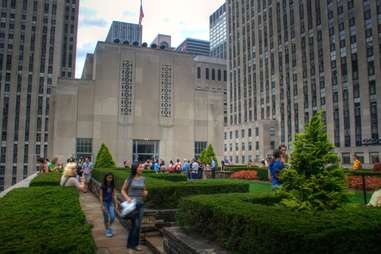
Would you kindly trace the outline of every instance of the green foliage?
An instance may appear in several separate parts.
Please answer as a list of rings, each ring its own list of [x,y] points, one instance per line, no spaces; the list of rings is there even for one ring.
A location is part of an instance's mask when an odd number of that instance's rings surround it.
[[[210,165],[213,158],[215,161],[217,165],[218,163],[218,162],[212,145],[210,143],[207,148],[202,151],[199,157],[199,159],[201,163]]]
[[[291,162],[291,168],[287,170],[282,170],[280,178],[282,182],[282,186],[278,192],[287,197],[280,202],[287,207],[299,210],[313,210],[336,209],[346,201],[348,197],[344,176],[344,171],[337,166],[338,158],[333,150],[333,146],[328,140],[327,134],[321,117],[321,113],[316,113],[305,127],[305,133],[297,134],[295,139]]]
[[[360,207],[347,207],[338,209],[334,211],[330,210],[314,213],[303,211],[297,211],[281,206],[273,205],[279,202],[282,197],[273,194],[244,193],[240,194],[226,194],[194,196],[185,198],[181,201],[177,215],[178,224],[188,231],[193,232],[201,236],[218,243],[234,253],[289,254],[287,253],[300,254],[307,253],[311,254],[332,253],[338,254],[361,253],[365,252],[372,254],[381,253],[381,247],[379,240],[381,225],[381,209]]]
[[[79,203],[79,193],[73,188],[47,187],[34,187],[32,188],[22,188],[14,190],[7,194],[4,198],[0,199],[0,253],[56,253],[60,254],[73,253],[86,253],[90,254],[95,253],[95,245],[91,233],[91,226],[87,223]]]
[[[54,172],[55,173],[52,173],[40,174],[33,179],[30,184],[30,187],[41,186],[59,186],[60,182],[60,179],[62,174]]]
[[[105,144],[102,144],[100,150],[99,150],[97,155],[96,158],[95,168],[111,168],[115,167],[115,162],[114,162],[111,154],[109,151],[109,150]]]
[[[187,177],[186,176],[182,174],[172,173],[171,174],[165,173],[158,173],[160,174],[152,173],[146,175],[152,178],[160,179],[175,182],[182,182],[187,181]]]
[[[235,180],[221,179],[200,180],[190,181],[169,181],[168,179],[164,180],[167,176],[163,174],[163,179],[159,179],[151,176],[158,176],[162,174],[150,174],[145,176],[146,181],[146,186],[149,192],[146,202],[146,206],[150,208],[161,209],[168,209],[177,208],[178,204],[182,198],[187,196],[201,194],[231,193],[232,192],[249,192],[249,183]],[[110,172],[114,173],[116,188],[120,190],[124,182],[129,177],[129,172],[124,172],[119,170],[107,169],[97,169],[92,172],[94,177],[97,181],[101,182],[105,173]]]

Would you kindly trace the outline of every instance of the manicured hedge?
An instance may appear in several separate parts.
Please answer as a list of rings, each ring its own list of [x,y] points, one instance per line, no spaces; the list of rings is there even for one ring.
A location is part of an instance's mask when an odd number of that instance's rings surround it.
[[[35,187],[31,188],[22,188],[14,190],[7,194],[4,198],[0,199],[0,253],[86,253],[91,254],[95,253],[95,245],[91,233],[91,226],[87,223],[79,203],[79,193],[73,188],[47,187]]]
[[[41,186],[59,186],[60,182],[60,179],[62,175],[61,173],[46,173],[44,174],[40,174],[33,179],[30,184],[30,187]]]
[[[188,181],[171,181],[160,179],[146,175],[146,185],[149,192],[147,199],[146,206],[151,208],[160,209],[168,209],[177,208],[179,201],[184,197],[192,195],[203,194],[230,193],[235,192],[249,192],[249,184],[245,182],[241,182],[236,180],[216,179]],[[93,176],[97,181],[101,182],[105,173],[110,171],[114,174],[116,187],[119,191],[125,180],[129,176],[128,172],[122,172],[114,170],[105,169],[99,170],[98,169],[93,172]],[[155,174],[156,176],[161,174]]]
[[[338,254],[359,253],[375,254],[381,252],[380,236],[381,228],[381,209],[350,206],[332,211],[320,212],[315,214],[304,212],[298,212],[274,205],[280,200],[272,194],[222,194],[218,195],[206,195],[187,197],[181,201],[177,218],[178,222],[184,229],[189,230],[209,239],[217,242],[235,253],[245,253],[280,254],[285,253],[302,254],[307,253],[311,254],[332,253]]]
[[[159,174],[153,173],[155,174],[151,174],[147,175],[148,177],[165,180],[175,182],[187,181],[187,177],[184,175],[176,173],[157,173]]]

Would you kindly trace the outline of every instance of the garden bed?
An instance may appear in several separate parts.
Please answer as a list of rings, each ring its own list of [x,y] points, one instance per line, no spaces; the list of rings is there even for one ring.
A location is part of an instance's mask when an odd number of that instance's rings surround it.
[[[91,233],[91,226],[87,223],[79,203],[79,193],[73,188],[49,187],[34,187],[30,188],[22,188],[14,190],[7,194],[4,198],[0,199],[0,253],[87,253],[91,254],[95,252],[95,245]],[[34,185],[38,183],[43,186],[43,179],[48,179],[47,182],[52,183],[53,174],[49,174],[39,176]]]
[[[62,173],[43,173],[45,174],[40,174],[31,181],[30,186],[30,187],[43,186],[59,186]]]
[[[241,182],[236,180],[222,179],[199,180],[191,181],[171,181],[167,180],[165,174],[162,175],[164,176],[160,179],[146,175],[146,184],[149,194],[147,198],[146,205],[148,208],[161,209],[170,209],[177,208],[180,200],[184,197],[192,195],[240,192],[249,192],[249,184],[245,182]],[[110,169],[106,169],[98,170],[98,169],[93,172],[93,176],[97,181],[101,182],[105,173],[108,172],[112,172],[115,177],[116,188],[120,190],[125,180],[129,176],[129,172],[122,172]],[[172,173],[167,177],[171,177]]]
[[[204,195],[188,197],[181,202],[177,217],[178,222],[184,229],[195,233],[217,242],[222,246],[237,253],[291,253],[295,254],[300,253],[336,253],[381,253],[380,237],[381,227],[381,209],[350,206],[331,211],[313,213],[305,212],[298,212],[275,205],[280,199],[272,194],[256,194],[232,194]]]

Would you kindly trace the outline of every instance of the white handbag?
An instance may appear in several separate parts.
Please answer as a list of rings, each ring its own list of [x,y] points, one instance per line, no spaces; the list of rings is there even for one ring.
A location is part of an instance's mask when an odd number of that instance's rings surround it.
[[[134,199],[133,198],[131,202],[129,202],[125,201],[120,204],[121,208],[121,212],[120,216],[123,218],[127,216],[129,214],[136,209],[136,200]]]

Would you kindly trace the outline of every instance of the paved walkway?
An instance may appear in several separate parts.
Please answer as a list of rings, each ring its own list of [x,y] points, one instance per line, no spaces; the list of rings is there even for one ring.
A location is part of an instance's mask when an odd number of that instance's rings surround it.
[[[88,223],[93,225],[92,232],[93,237],[95,241],[97,249],[97,254],[123,254],[127,253],[126,243],[127,235],[126,231],[119,222],[117,218],[112,227],[114,236],[111,238],[107,238],[104,234],[103,214],[102,213],[99,201],[92,193],[80,193],[80,201],[81,207],[86,216]],[[137,253],[152,254],[144,245],[142,247],[144,251],[138,252],[134,252]]]

